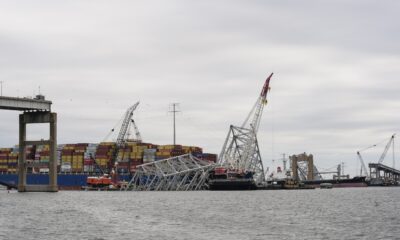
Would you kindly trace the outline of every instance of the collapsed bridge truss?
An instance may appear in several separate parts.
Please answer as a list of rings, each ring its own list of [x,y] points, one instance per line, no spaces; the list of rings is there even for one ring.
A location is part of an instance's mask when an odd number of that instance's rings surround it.
[[[207,188],[207,180],[210,172],[216,165],[215,163],[202,160],[197,158],[190,154],[183,155],[153,162],[144,164],[137,166],[136,172],[127,186],[127,190],[140,191],[184,191],[201,190]]]

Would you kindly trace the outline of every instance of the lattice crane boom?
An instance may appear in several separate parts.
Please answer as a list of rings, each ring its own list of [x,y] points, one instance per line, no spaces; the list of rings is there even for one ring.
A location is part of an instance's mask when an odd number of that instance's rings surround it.
[[[264,170],[258,145],[257,136],[263,110],[266,103],[266,99],[269,88],[269,84],[273,74],[272,72],[265,82],[260,95],[255,104],[246,118],[241,127],[231,126],[220,155],[218,164],[241,171],[250,172],[254,172],[254,179],[259,182],[265,180]]]
[[[393,134],[390,139],[386,146],[385,147],[385,148],[378,162],[380,165],[383,162],[386,156],[388,151],[392,145],[394,141],[395,135],[397,134]]]
[[[131,119],[131,122],[134,128],[136,139],[137,142],[142,142],[142,138],[139,130],[134,120],[135,119]]]
[[[117,143],[116,141],[117,148],[121,148],[124,145],[130,122],[133,115],[133,113],[136,109],[140,102],[138,102],[132,106],[128,108],[126,112],[117,138]]]
[[[118,156],[119,149],[123,148],[125,146],[126,142],[126,137],[128,136],[128,132],[133,114],[140,102],[135,103],[135,104],[128,108],[124,116],[120,130],[117,139],[116,143],[116,147],[113,151],[112,156],[113,161],[116,165],[121,159]]]
[[[366,176],[369,177],[369,174],[364,161],[361,155],[360,150],[359,152],[358,150],[357,155],[361,163],[362,171],[364,171]]]
[[[260,124],[261,116],[262,118],[263,109],[267,102],[266,98],[268,92],[270,88],[269,87],[270,81],[273,75],[273,73],[271,73],[269,77],[266,80],[264,84],[263,88],[259,97],[245,120],[242,125],[242,128],[246,127],[251,117],[253,117],[252,121],[249,127],[250,129],[254,129],[254,132],[257,133]]]

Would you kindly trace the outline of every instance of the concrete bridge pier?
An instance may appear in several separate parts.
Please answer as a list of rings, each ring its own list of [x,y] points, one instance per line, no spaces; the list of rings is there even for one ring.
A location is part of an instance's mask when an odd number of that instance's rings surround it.
[[[44,111],[36,111],[34,112],[25,112],[19,116],[19,146],[18,173],[19,177],[18,186],[18,192],[58,192],[57,177],[57,114],[55,113]],[[49,185],[27,185],[26,181],[27,175],[27,168],[37,166],[37,164],[31,163],[27,163],[26,158],[26,147],[29,145],[46,145],[46,144],[50,146],[49,173]],[[37,124],[40,123],[49,123],[50,127],[50,136],[49,140],[45,140],[29,141],[26,138],[26,128],[27,124]]]

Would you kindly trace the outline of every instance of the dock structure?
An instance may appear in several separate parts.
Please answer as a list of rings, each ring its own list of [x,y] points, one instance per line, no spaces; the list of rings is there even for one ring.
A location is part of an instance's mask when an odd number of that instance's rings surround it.
[[[47,101],[43,95],[38,95],[34,98],[26,98],[8,97],[0,96],[0,109],[7,110],[22,111],[23,113],[19,115],[19,147],[18,170],[18,192],[58,192],[57,177],[57,160],[56,156],[57,142],[57,114],[51,112],[51,101]],[[29,145],[50,145],[49,178],[49,185],[27,185],[26,181],[27,169],[28,167],[32,167],[32,163],[28,163],[26,159],[26,147]],[[27,124],[38,124],[40,123],[49,123],[50,127],[50,135],[48,140],[26,140],[26,130]]]
[[[370,174],[371,178],[377,179],[381,179],[386,183],[392,182],[397,183],[400,181],[400,170],[395,169],[387,166],[380,163],[369,163]]]

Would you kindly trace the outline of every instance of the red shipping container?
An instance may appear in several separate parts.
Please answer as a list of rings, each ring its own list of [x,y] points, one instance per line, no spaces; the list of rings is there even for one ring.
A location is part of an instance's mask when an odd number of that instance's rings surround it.
[[[94,163],[94,161],[90,159],[85,159],[84,161],[84,165],[93,165]]]

